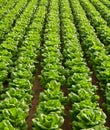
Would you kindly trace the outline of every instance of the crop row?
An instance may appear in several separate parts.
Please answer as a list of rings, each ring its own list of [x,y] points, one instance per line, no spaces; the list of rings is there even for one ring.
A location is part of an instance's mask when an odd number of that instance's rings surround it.
[[[108,6],[106,6],[101,2],[98,0],[90,0],[91,2],[96,8],[100,13],[100,14],[107,22],[108,26],[110,26],[110,9],[108,8],[106,7]],[[109,2],[109,4],[110,4],[110,3]]]
[[[16,58],[16,54],[18,51],[18,47],[22,45],[22,41],[26,31],[28,31],[25,29],[27,29],[33,16],[33,14],[34,14],[37,7],[37,3],[39,2],[32,0],[29,4],[25,11],[23,13],[20,18],[17,22],[15,27],[14,27],[10,33],[9,32],[6,39],[0,46],[0,52],[1,56],[0,63],[1,61],[0,68],[0,85],[1,83],[0,87],[0,91],[1,93],[4,89],[3,88],[3,84],[6,80],[8,76],[10,71],[11,71],[11,66],[13,66],[13,63]]]
[[[22,0],[18,2],[18,0],[14,1],[12,0],[8,2],[0,0],[0,6],[4,3],[4,7],[1,11],[0,18],[2,18],[2,14],[6,16],[0,21],[0,39],[2,39],[0,46],[0,101],[0,129],[13,130],[24,130],[28,129],[26,118],[27,118],[33,95],[32,89],[34,80],[34,74],[36,70],[35,64],[36,65],[39,55],[41,55],[41,73],[39,76],[40,84],[44,89],[44,91],[40,93],[38,106],[37,106],[33,121],[33,130],[45,130],[43,129],[52,130],[62,130],[61,127],[64,122],[64,106],[67,101],[70,101],[72,105],[70,112],[72,121],[72,130],[87,130],[91,129],[98,130],[108,130],[104,125],[106,120],[106,116],[100,107],[98,101],[99,97],[96,93],[97,89],[96,86],[92,85],[91,73],[84,59],[84,52],[86,57],[95,73],[100,85],[103,89],[106,100],[105,104],[110,115],[110,58],[106,51],[105,46],[100,42],[102,41],[109,48],[110,38],[110,30],[105,21],[94,7],[97,5],[98,9],[101,9],[100,14],[102,10],[104,15],[109,19],[107,12],[109,13],[109,9],[104,5],[99,8],[97,0]],[[69,94],[67,99],[64,95],[60,87],[66,84]],[[6,88],[5,84],[8,80],[8,87]],[[94,1],[94,6],[90,3]],[[105,3],[110,1],[104,0]],[[97,34],[100,39],[97,38]]]
[[[28,4],[28,0],[20,0],[16,5],[5,17],[5,18],[0,21],[0,41],[1,39],[4,40],[5,35],[10,31],[13,26],[13,24],[20,15],[27,5]]]
[[[75,22],[79,33],[80,34],[81,42],[82,47],[85,52],[87,58],[92,66],[93,69],[95,73],[97,78],[99,81],[100,87],[101,85],[104,90],[104,92],[106,100],[106,106],[109,113],[110,113],[110,105],[109,98],[110,92],[109,88],[110,78],[110,57],[106,55],[106,54],[105,50],[103,46],[97,37],[93,28],[90,24],[83,9],[82,8],[79,2],[76,0],[73,1],[71,0],[71,4],[73,12],[75,18]],[[77,15],[78,14],[80,15]]]
[[[28,116],[29,106],[30,104],[31,106],[32,94],[32,90],[33,82],[34,78],[33,73],[35,70],[35,65],[37,58],[39,54],[39,51],[41,40],[42,27],[44,22],[46,10],[47,2],[46,0],[41,0],[39,4],[39,6],[37,12],[35,13],[33,21],[29,29],[30,29],[27,36],[26,37],[25,41],[23,42],[21,46],[18,50],[18,56],[16,62],[15,60],[15,65],[12,70],[11,74],[11,78],[10,85],[6,93],[1,95],[2,100],[3,99],[0,103],[0,129],[15,130],[26,130],[27,128],[26,117]],[[36,3],[33,3],[34,7],[35,6],[34,4]],[[37,1],[32,1],[35,2]]]
[[[7,0],[0,0],[0,8],[2,8],[9,2]]]
[[[9,0],[9,1],[6,5],[5,7],[1,8],[0,13],[0,20],[8,13],[12,10],[10,9],[13,9],[15,5],[16,5],[18,1],[16,0],[17,1],[13,0]]]
[[[90,22],[95,29],[96,31],[96,33],[99,39],[107,46],[109,46],[110,40],[110,29],[107,25],[106,21],[100,16],[100,14],[90,2],[89,0],[84,0],[86,1],[80,0],[79,0],[80,2],[80,3],[84,9],[88,18],[90,21]]]
[[[101,2],[109,8],[110,8],[110,1],[108,0],[100,0]]]
[[[60,128],[64,121],[63,117],[64,109],[63,103],[65,99],[62,92],[61,92],[60,88],[63,83],[65,79],[63,75],[62,76],[62,71],[64,71],[63,67],[62,66],[62,56],[60,50],[60,37],[59,33],[60,29],[59,12],[58,0],[51,0],[50,2],[48,16],[46,21],[48,21],[46,23],[44,35],[44,43],[42,49],[42,57],[41,68],[42,66],[41,74],[39,77],[41,86],[44,87],[44,91],[40,93],[39,102],[39,103],[36,110],[36,117],[37,118],[33,119],[33,125],[34,129],[32,130],[41,130],[45,129],[50,130],[50,129],[57,130],[61,130]]]
[[[96,93],[96,86],[93,86],[92,84],[92,80],[90,76],[90,71],[87,67],[85,60],[83,58],[83,52],[80,45],[79,41],[78,41],[76,29],[73,23],[71,8],[70,8],[68,0],[60,0],[61,7],[60,5],[61,13],[61,22],[63,49],[63,54],[65,62],[64,64],[65,66],[65,70],[66,78],[67,80],[66,85],[69,91],[69,95],[68,97],[70,100],[72,104],[72,110],[70,111],[71,113],[72,122],[73,130],[83,130],[92,129],[96,130],[100,129],[106,130],[106,128],[104,126],[105,121],[106,117],[105,115],[99,107],[97,100],[99,98],[98,95],[94,94]]]

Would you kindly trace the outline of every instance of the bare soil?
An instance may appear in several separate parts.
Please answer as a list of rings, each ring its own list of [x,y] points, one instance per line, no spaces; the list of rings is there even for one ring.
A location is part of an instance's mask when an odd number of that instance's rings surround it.
[[[72,130],[72,128],[71,121],[72,123],[70,116],[69,110],[71,110],[71,104],[70,103],[65,106],[65,111],[64,111],[66,115],[64,118],[64,123],[62,127],[63,130]]]
[[[37,75],[36,73],[35,81],[33,87],[34,96],[32,100],[32,104],[30,110],[29,111],[29,115],[27,119],[28,126],[28,130],[32,130],[32,120],[34,117],[35,111],[36,113],[36,108],[38,104],[39,100],[39,96],[40,94],[44,89],[40,86],[40,82],[38,76],[41,72],[41,69],[39,64],[38,67],[39,69]],[[72,130],[72,127],[71,122],[72,122],[70,117],[69,110],[71,110],[71,105],[69,102],[65,107],[64,113],[65,113],[64,119],[64,123],[62,127],[63,130]],[[68,96],[68,91],[66,86],[65,86],[61,87],[61,88],[64,94],[64,96]]]
[[[8,88],[9,85],[7,84],[9,84],[8,81],[5,81],[3,84],[4,89]]]
[[[93,84],[97,86],[98,87],[97,94],[98,94],[100,98],[98,102],[99,102],[100,109],[101,107],[102,109],[106,115],[107,116],[105,126],[109,127],[110,129],[110,114],[108,114],[108,113],[103,105],[103,103],[107,102],[106,101],[104,96],[104,92],[101,90],[101,86],[99,86],[98,82],[98,78],[97,80],[95,73],[93,72],[92,76],[92,80]]]
[[[32,103],[31,107],[29,111],[29,115],[27,119],[28,129],[28,130],[32,130],[32,120],[34,117],[35,111],[36,113],[36,108],[38,104],[39,100],[39,96],[40,94],[43,90],[44,89],[40,86],[40,82],[38,76],[41,72],[40,63],[37,68],[38,68],[38,71],[36,75],[35,80],[33,87],[34,97],[33,95]]]
[[[96,94],[100,96],[98,97],[100,97],[98,101],[99,103],[100,108],[101,108],[106,115],[107,116],[105,126],[107,126],[110,130],[110,113],[109,115],[106,109],[103,104],[107,101],[105,99],[104,92],[100,89],[102,88],[99,84],[99,82],[92,67],[87,60],[86,58],[87,67],[88,66],[89,67],[92,73],[91,75],[92,79],[92,84],[97,86],[98,89],[96,93],[98,93]],[[86,56],[85,55],[85,57],[86,57]]]
[[[71,121],[72,123],[70,115],[69,110],[71,110],[72,106],[71,108],[71,103],[69,102],[65,107],[64,114],[65,112],[64,123],[62,127],[63,130],[72,130],[72,128]],[[64,94],[64,96],[68,96],[68,92],[69,93],[66,86],[65,85],[61,88]]]

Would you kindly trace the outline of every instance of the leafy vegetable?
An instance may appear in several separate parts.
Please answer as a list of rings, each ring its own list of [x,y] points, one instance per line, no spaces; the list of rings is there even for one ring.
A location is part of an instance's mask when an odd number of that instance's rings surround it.
[[[45,113],[43,114],[48,114],[52,112],[54,112],[60,115],[60,113],[61,115],[64,110],[64,106],[61,104],[60,100],[55,99],[57,100],[52,100],[40,102],[37,108],[37,112],[38,114]]]
[[[84,109],[80,111],[80,112],[76,117],[76,121],[73,121],[73,125],[74,123],[73,127],[75,130],[84,128],[88,128],[99,125],[100,124],[102,124],[102,127],[105,122],[105,118],[106,118],[105,114],[101,114],[103,113],[99,110],[101,109],[93,109],[95,110],[91,109]]]
[[[36,129],[41,130],[62,130],[60,128],[64,121],[63,117],[62,117],[55,113],[51,113],[47,115],[43,114],[40,115],[39,118],[33,119],[33,123],[35,127],[35,129],[34,130]]]

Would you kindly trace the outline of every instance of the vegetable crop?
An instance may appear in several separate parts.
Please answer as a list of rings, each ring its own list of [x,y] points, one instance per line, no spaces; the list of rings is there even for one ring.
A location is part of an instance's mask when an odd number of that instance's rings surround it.
[[[72,14],[71,10],[70,9],[69,4],[67,0],[60,0],[61,6],[61,24],[62,30],[63,50],[63,54],[65,59],[65,63],[64,63],[66,70],[66,74],[67,84],[66,84],[70,93],[69,93],[68,97],[72,103],[71,117],[73,122],[72,121],[73,130],[84,129],[84,128],[88,129],[89,128],[94,129],[94,127],[100,126],[104,127],[105,120],[106,116],[105,115],[99,107],[97,100],[99,98],[98,95],[95,94],[96,88],[96,86],[93,86],[91,83],[91,79],[89,76],[89,70],[83,58],[83,53],[77,37],[76,29],[73,23],[73,19],[71,18]],[[77,59],[77,63],[76,61]],[[88,105],[89,103],[89,107]]]
[[[110,0],[19,0],[0,0],[0,77],[0,130],[64,130],[62,129],[71,130],[106,130],[110,129],[109,125],[110,115],[110,44]]]

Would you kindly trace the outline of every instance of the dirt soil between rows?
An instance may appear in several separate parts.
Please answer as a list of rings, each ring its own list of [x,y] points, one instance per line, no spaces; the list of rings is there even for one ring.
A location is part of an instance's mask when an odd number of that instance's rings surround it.
[[[62,127],[63,130],[72,130],[72,126],[71,122],[72,122],[70,115],[69,110],[71,110],[72,107],[70,101],[65,107],[64,114],[65,112],[64,123]],[[64,96],[68,96],[68,92],[69,93],[66,86],[65,85],[62,87],[61,88],[64,94]]]
[[[34,97],[33,95],[32,103],[31,107],[29,111],[29,115],[27,119],[28,126],[28,130],[32,130],[32,120],[34,117],[35,111],[36,113],[36,108],[37,106],[39,101],[39,97],[40,93],[44,90],[44,88],[40,86],[40,82],[38,76],[39,74],[40,76],[41,70],[40,63],[37,68],[38,68],[38,71],[35,77],[35,81],[33,87]]]

